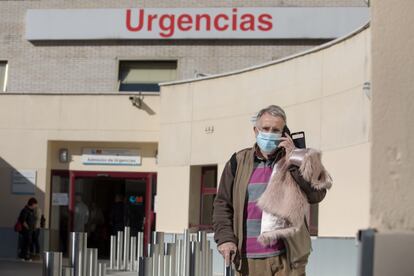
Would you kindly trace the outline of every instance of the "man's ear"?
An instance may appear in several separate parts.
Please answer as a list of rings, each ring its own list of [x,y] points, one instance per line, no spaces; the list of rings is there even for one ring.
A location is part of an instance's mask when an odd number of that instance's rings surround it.
[[[258,135],[259,131],[255,125],[253,128],[253,129],[256,136]]]

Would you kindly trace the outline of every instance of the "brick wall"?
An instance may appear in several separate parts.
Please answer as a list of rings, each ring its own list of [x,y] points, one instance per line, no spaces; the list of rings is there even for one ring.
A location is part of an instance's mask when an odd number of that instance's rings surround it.
[[[63,0],[34,0],[30,1],[0,1],[0,60],[7,60],[9,65],[7,85],[7,92],[76,93],[107,93],[116,92],[118,59],[178,59],[178,79],[192,78],[195,72],[209,74],[225,72],[258,64],[299,52],[325,42],[318,40],[209,40],[199,41],[195,40],[163,41],[159,40],[137,41],[92,41],[30,42],[24,39],[25,13],[27,9],[44,8],[112,8],[135,7],[188,7],[267,6],[366,6],[365,0],[293,0],[253,1],[195,1],[177,1],[129,1],[107,0],[103,1]]]

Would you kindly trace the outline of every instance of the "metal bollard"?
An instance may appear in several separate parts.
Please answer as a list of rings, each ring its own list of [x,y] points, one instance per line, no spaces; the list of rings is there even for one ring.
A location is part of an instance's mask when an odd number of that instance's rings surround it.
[[[156,243],[158,244],[159,248],[159,254],[157,263],[158,265],[157,269],[158,273],[158,276],[165,276],[163,275],[164,271],[164,264],[165,246],[165,236],[164,232],[157,232],[155,233],[156,239]]]
[[[189,276],[189,271],[190,265],[189,258],[190,253],[190,237],[188,229],[187,228],[184,232],[183,245],[182,264],[182,273],[181,275],[185,276]]]
[[[123,252],[123,233],[122,231],[118,231],[117,236],[117,252],[116,261],[116,265],[115,269],[117,270],[121,270],[122,268],[121,264],[123,264],[123,260],[122,256]]]
[[[196,276],[196,265],[195,267],[196,259],[196,243],[195,241],[191,241],[190,243],[189,266],[189,276]]]
[[[138,262],[138,269],[137,267],[138,272],[138,276],[146,276],[145,274],[145,270],[146,258],[144,257],[139,257]]]
[[[60,252],[55,252],[45,251],[44,253],[43,272],[43,276],[62,276],[62,253]]]
[[[87,237],[87,233],[71,232],[70,235],[69,261],[69,265],[73,268],[73,276],[86,276],[86,259]]]
[[[197,275],[204,276],[205,276],[206,272],[206,266],[205,268],[207,252],[206,250],[207,244],[207,239],[206,232],[204,231],[199,231],[197,234],[197,241],[199,242],[200,246],[200,254],[199,259],[200,257],[199,264],[199,270]]]
[[[130,255],[129,264],[128,270],[131,271],[135,271],[136,269],[135,265],[136,261],[136,244],[137,246],[136,238],[137,237],[133,236],[130,241],[130,252],[129,257]]]
[[[145,257],[145,268],[144,272],[145,274],[143,275],[148,276],[158,276],[153,273],[153,262],[152,257]]]
[[[209,244],[208,251],[208,271],[207,276],[212,276],[213,274],[213,253],[214,255],[213,249],[210,248],[210,242],[207,244]]]
[[[106,276],[106,264],[104,263],[99,263],[98,270],[98,276]]]
[[[170,267],[168,272],[169,276],[175,276],[176,264],[176,243],[167,243],[166,246],[165,255],[170,257],[169,264]],[[175,241],[177,241],[176,238]],[[164,276],[166,276],[165,274]]]
[[[205,253],[205,265],[204,263],[205,270],[204,275],[206,276],[210,276],[210,249],[208,248],[206,248]]]
[[[213,274],[213,267],[214,267],[213,263],[213,259],[214,253],[213,249],[210,249],[210,258],[209,256],[210,262],[210,276],[214,275]]]
[[[157,232],[153,231],[155,232],[151,232],[151,242],[152,244],[156,244],[157,242]]]
[[[164,261],[163,266],[163,276],[171,276],[171,257],[170,255],[166,255],[165,257],[164,255],[163,263]]]
[[[144,251],[143,253],[144,247],[143,232],[138,232],[137,235],[137,254],[136,259],[138,275],[140,272],[141,263],[140,258],[145,256]]]
[[[202,274],[201,269],[202,262],[201,249],[201,244],[199,242],[195,242],[195,275],[198,276]]]
[[[124,238],[123,263],[123,270],[128,270],[129,264],[129,255],[130,237],[130,227],[126,226],[124,229]]]
[[[163,255],[164,249],[165,233],[163,232],[154,232],[155,240],[155,242],[153,243],[159,244],[160,253],[162,253]]]
[[[182,275],[182,261],[183,241],[182,239],[178,239],[177,241],[176,248],[176,265],[175,274],[178,276]]]
[[[157,244],[153,244],[152,247],[152,272],[154,276],[158,276],[159,266],[158,267],[159,259],[159,245]]]
[[[203,267],[204,265],[204,270],[203,275],[205,276],[209,276],[209,259],[210,247],[210,243],[207,239],[207,235],[206,238],[204,242],[203,249],[204,258],[204,262]]]
[[[111,235],[110,240],[110,258],[109,269],[115,269],[116,265],[116,237],[115,235]]]
[[[87,249],[88,255],[88,262],[87,260],[88,268],[88,276],[97,276],[98,270],[98,249],[96,248],[89,248]]]
[[[138,232],[137,235],[137,260],[139,260],[139,258],[144,256],[143,247],[144,243],[143,236],[143,232]]]
[[[163,251],[164,245],[163,243],[164,239],[164,233],[162,232],[152,232],[152,241],[154,252],[156,255],[153,254],[152,258],[153,266],[153,270],[154,276],[162,276],[163,268],[162,270],[163,264],[163,257],[164,249]]]
[[[65,266],[67,267],[63,267],[62,271],[62,275],[65,276],[73,276],[74,271],[73,267]]]
[[[157,269],[158,273],[158,276],[164,276],[164,257],[166,257],[162,254],[159,254],[158,259],[158,265]]]
[[[153,244],[148,244],[147,247],[147,251],[146,255],[147,257],[151,257],[153,254],[154,248],[153,250],[154,246]]]

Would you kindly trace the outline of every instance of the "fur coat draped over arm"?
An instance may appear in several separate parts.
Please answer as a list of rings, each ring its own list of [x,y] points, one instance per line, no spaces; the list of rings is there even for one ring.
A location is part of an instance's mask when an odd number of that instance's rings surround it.
[[[265,191],[258,200],[258,206],[263,210],[261,234],[258,239],[261,244],[268,245],[275,243],[280,238],[291,236],[300,228],[309,209],[309,203],[307,197],[290,172],[290,168],[294,166],[298,167],[300,175],[306,182],[311,183],[309,189],[313,189],[318,191],[331,188],[332,184],[332,178],[321,163],[321,152],[314,149],[295,149],[290,155],[283,158],[274,166],[273,172]]]

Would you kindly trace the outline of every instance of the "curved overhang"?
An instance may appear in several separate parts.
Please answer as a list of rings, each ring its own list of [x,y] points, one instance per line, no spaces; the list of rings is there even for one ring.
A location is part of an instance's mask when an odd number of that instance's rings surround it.
[[[223,73],[218,74],[214,74],[207,76],[196,78],[175,81],[160,83],[159,86],[167,86],[183,84],[202,81],[230,76],[239,74],[271,66],[286,62],[297,58],[312,54],[331,47],[351,38],[356,35],[360,33],[366,29],[370,27],[370,22],[367,23],[347,35],[343,36],[331,41],[305,51],[295,54],[276,60],[264,63],[241,69]]]

